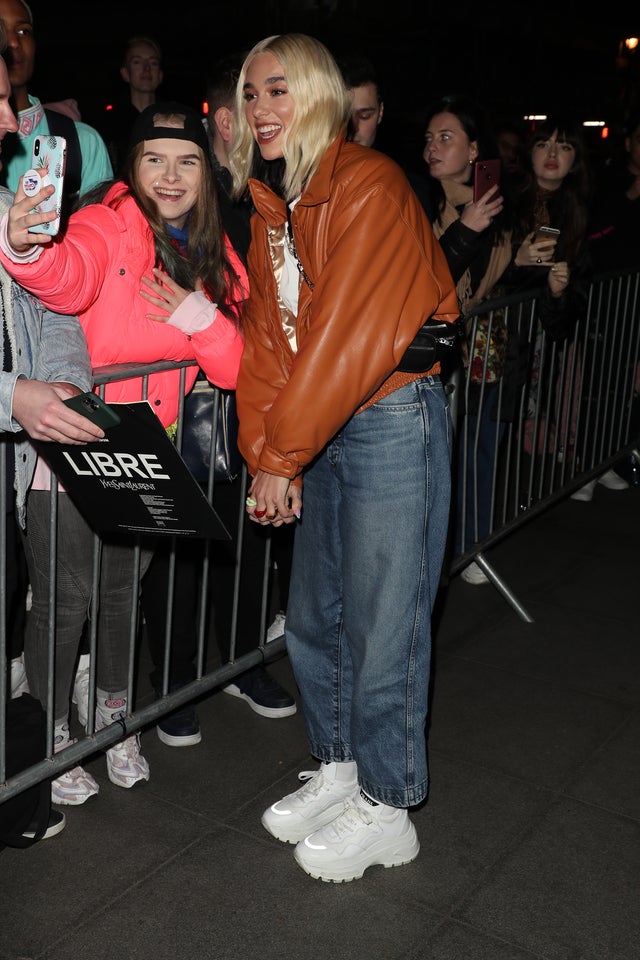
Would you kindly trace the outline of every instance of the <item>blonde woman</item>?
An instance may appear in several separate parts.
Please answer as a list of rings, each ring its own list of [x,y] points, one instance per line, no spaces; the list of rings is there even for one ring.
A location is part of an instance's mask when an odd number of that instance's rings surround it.
[[[237,195],[250,189],[255,209],[248,266],[250,295],[243,323],[246,343],[238,381],[240,444],[252,477],[246,511],[254,522],[275,526],[298,521],[285,634],[288,651],[302,699],[311,751],[321,765],[305,786],[272,805],[263,815],[263,826],[280,840],[296,844],[295,860],[312,877],[335,881],[358,879],[370,864],[398,865],[415,859],[420,846],[407,809],[425,799],[427,788],[425,725],[428,703],[431,610],[438,587],[447,529],[450,489],[450,419],[437,365],[416,373],[399,371],[404,352],[427,317],[453,321],[459,313],[452,278],[424,213],[400,168],[386,156],[345,140],[350,104],[338,67],[325,47],[312,37],[293,34],[269,38],[257,44],[245,59],[238,85],[238,133],[231,161]]]

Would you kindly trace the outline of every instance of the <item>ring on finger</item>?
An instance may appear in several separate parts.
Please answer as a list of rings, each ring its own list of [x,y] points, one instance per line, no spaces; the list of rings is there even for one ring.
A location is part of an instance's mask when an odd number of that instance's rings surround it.
[[[254,510],[254,516],[259,519],[260,519],[266,515],[266,509],[262,509],[264,510]]]
[[[536,260],[537,265],[542,263],[542,259],[543,258],[539,257]]]

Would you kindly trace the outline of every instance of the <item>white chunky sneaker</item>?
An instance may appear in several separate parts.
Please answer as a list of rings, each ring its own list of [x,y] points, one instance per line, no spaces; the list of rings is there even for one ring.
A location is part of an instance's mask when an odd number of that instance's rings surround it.
[[[10,681],[11,699],[15,699],[19,697],[24,693],[29,693],[29,687],[24,662],[24,653],[19,656],[11,660]]]
[[[80,725],[86,728],[88,716],[88,703],[90,672],[90,658],[89,654],[83,654],[79,659],[75,677],[72,698],[72,702],[77,705],[78,718]]]
[[[313,878],[329,882],[347,882],[361,878],[368,867],[377,864],[387,867],[397,866],[411,862],[418,854],[420,846],[415,829],[405,809],[393,808],[383,804],[377,804],[361,792],[338,818],[298,843],[295,849],[294,856],[300,867]]]
[[[139,734],[134,734],[106,751],[108,778],[116,785],[126,788],[131,788],[140,780],[149,780],[150,776],[149,764],[140,752],[140,739]]]
[[[479,585],[489,583],[489,579],[480,566],[473,560],[461,573],[461,578],[466,582],[473,585]]]
[[[600,476],[597,480],[598,483],[608,489],[617,491],[626,489],[630,486],[627,481],[612,469],[610,469]]]
[[[285,629],[286,617],[284,613],[280,612],[275,615],[275,616],[273,621],[267,630],[266,635],[266,643],[272,642],[284,635]]]
[[[99,792],[99,785],[91,775],[80,766],[77,766],[51,782],[51,802],[58,805],[79,805]]]
[[[106,750],[107,770],[109,778],[113,784],[129,789],[141,780],[149,780],[150,776],[149,764],[140,752],[140,736],[136,733]],[[100,704],[96,709],[96,732],[126,716],[126,699],[100,699]]]
[[[304,773],[299,774],[299,779],[307,779],[303,786],[275,803],[264,812],[261,822],[267,831],[283,842],[296,843],[333,820],[343,812],[358,793],[357,770],[355,763],[350,762],[348,771],[345,764],[331,763],[322,763],[320,768],[312,774]],[[338,767],[343,767],[341,774],[349,772],[348,779],[337,779]]]

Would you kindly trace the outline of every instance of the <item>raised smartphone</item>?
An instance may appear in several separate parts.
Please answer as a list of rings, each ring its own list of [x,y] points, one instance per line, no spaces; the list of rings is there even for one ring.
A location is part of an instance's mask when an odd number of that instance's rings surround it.
[[[547,240],[558,240],[560,236],[560,230],[556,228],[548,226],[539,226],[536,231],[532,243],[538,243]]]
[[[32,212],[48,212],[55,211],[57,215],[55,220],[31,226],[27,229],[31,232],[38,233],[45,233],[53,236],[57,235],[60,228],[60,218],[62,203],[64,178],[66,163],[66,139],[59,136],[35,136],[32,148],[31,169],[23,178],[23,186],[26,196],[37,194],[47,180],[35,179],[40,171],[46,170],[48,182],[55,187],[54,193],[49,197],[35,206]]]
[[[501,166],[501,159],[490,159],[475,162],[473,202],[477,203],[487,191],[493,186],[500,186]]]
[[[89,419],[100,427],[105,430],[120,423],[120,417],[117,412],[96,394],[92,392],[88,392],[71,397],[65,400],[64,403],[71,408]]]

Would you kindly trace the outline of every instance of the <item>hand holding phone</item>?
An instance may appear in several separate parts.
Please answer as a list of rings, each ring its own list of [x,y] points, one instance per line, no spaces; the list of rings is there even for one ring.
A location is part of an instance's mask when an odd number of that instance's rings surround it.
[[[560,230],[556,228],[548,226],[539,226],[535,232],[532,243],[540,243],[545,241],[554,240],[556,243],[560,236]]]
[[[96,394],[92,392],[87,392],[68,398],[64,402],[67,406],[86,417],[101,428],[105,430],[120,423],[120,418],[119,414]]]
[[[31,163],[32,167],[23,177],[23,189],[26,196],[36,196],[44,186],[53,185],[55,189],[52,195],[36,205],[30,213],[45,213],[54,212],[58,215],[54,220],[30,226],[28,230],[33,233],[44,233],[54,236],[59,232],[65,170],[66,164],[66,141],[64,137],[51,136],[36,136],[33,143]],[[46,176],[40,176],[44,172]]]

